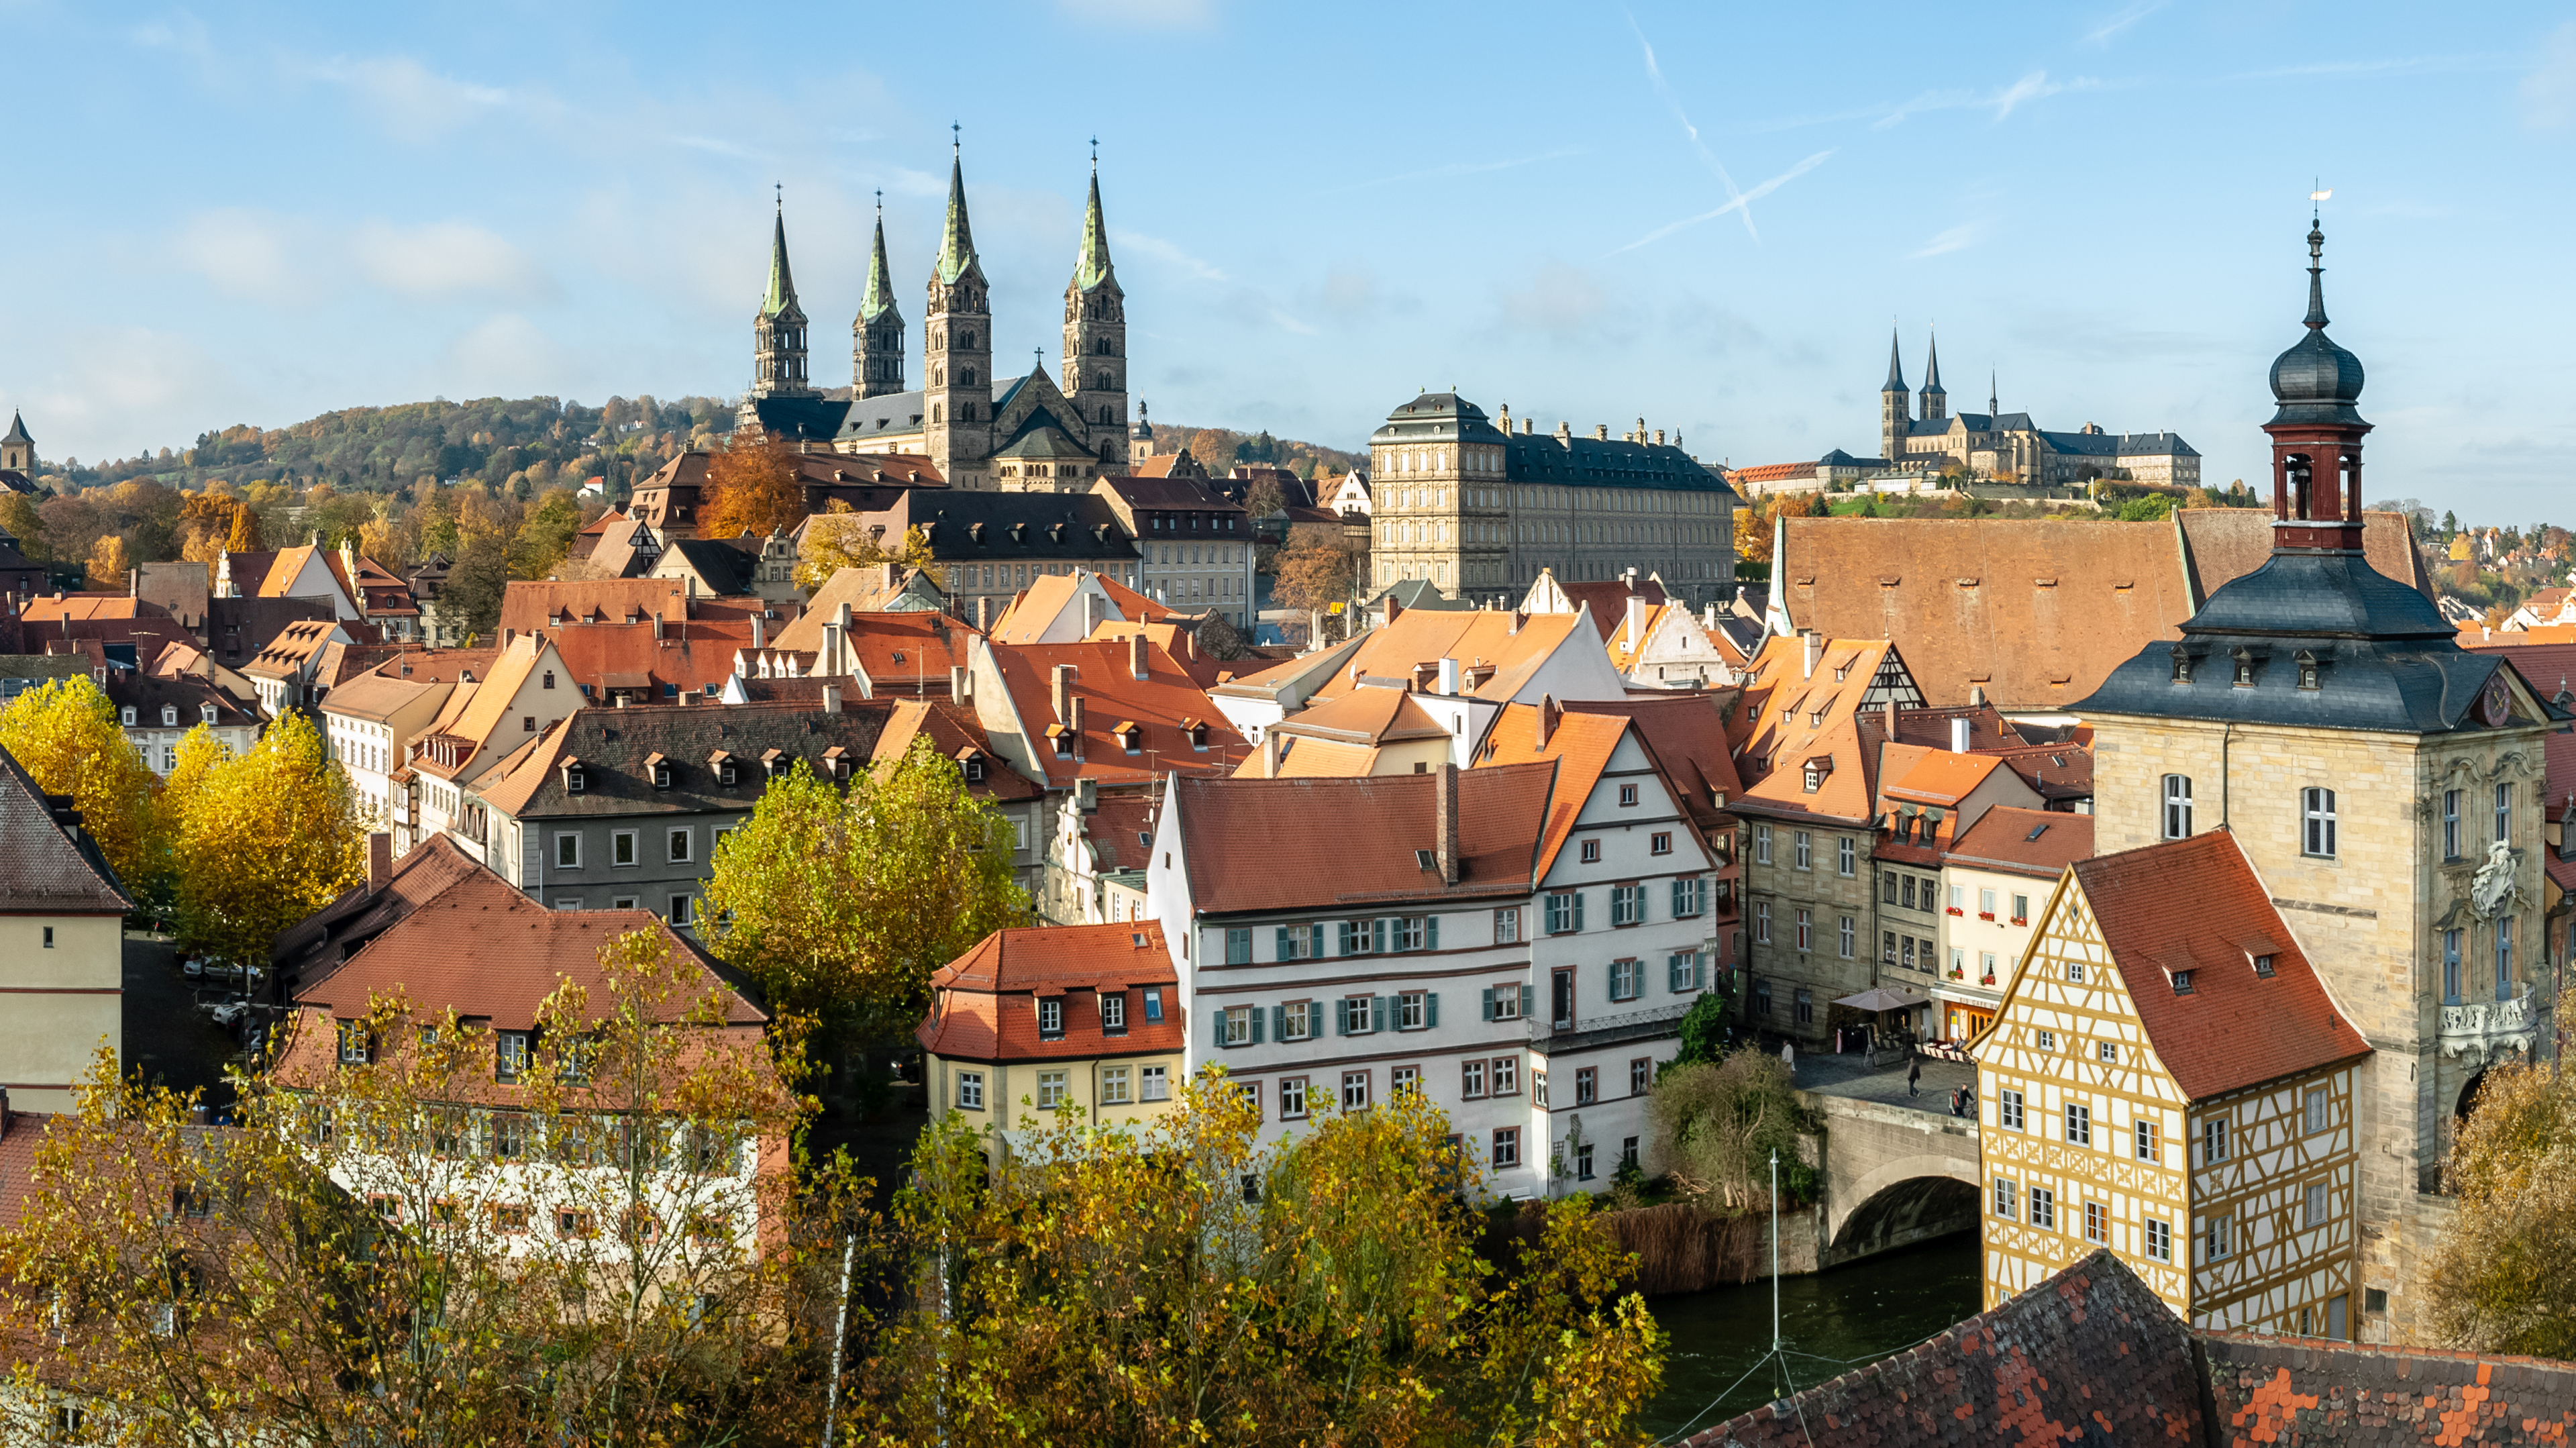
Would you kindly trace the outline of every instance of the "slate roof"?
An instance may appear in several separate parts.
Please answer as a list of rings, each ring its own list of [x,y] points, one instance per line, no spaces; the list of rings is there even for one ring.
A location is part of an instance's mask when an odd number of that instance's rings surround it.
[[[801,759],[815,774],[830,779],[832,759],[847,760],[850,774],[872,757],[892,703],[851,699],[838,715],[800,703],[580,708],[505,762],[475,793],[492,809],[516,817],[568,818],[748,811],[756,805],[766,785],[765,755],[779,750],[783,763]],[[584,790],[576,794],[566,789],[564,765],[575,758],[585,766]],[[737,762],[736,785],[724,786],[713,755],[727,753]],[[669,766],[670,788],[656,789],[650,761],[658,753]]]
[[[132,727],[140,729],[167,728],[160,719],[163,706],[176,707],[179,728],[192,728],[204,721],[219,727],[255,727],[260,719],[208,680],[192,674],[164,677],[125,670],[112,670],[103,688],[111,704],[120,709],[131,707],[137,710],[137,721]],[[211,721],[204,719],[203,709],[210,704],[217,712]]]
[[[1417,860],[1416,850],[1436,848],[1435,774],[1267,780],[1182,777],[1173,782],[1171,797],[1188,840],[1182,858],[1196,907],[1209,914],[1300,909],[1332,910],[1404,899],[1470,898],[1528,892],[1559,766],[1552,762],[1465,769],[1457,777],[1462,867],[1459,884],[1448,886]],[[1281,841],[1331,842],[1331,848],[1280,849]]]
[[[743,595],[752,593],[759,562],[758,539],[723,539],[679,538],[668,543],[664,556],[677,553],[711,591],[720,595]],[[753,545],[748,549],[743,546],[746,541]]]
[[[2229,582],[2260,570],[2270,559],[2273,543],[2273,519],[2267,508],[2194,508],[2175,511],[2182,559],[2196,605]],[[2395,512],[2365,512],[2363,522],[2363,555],[2375,571],[2434,598],[2438,594],[2413,540],[2407,518]]]
[[[2158,1060],[2191,1100],[2200,1101],[2365,1056],[2372,1049],[2340,1012],[2231,832],[2215,831],[2075,863],[2073,872]],[[2180,994],[2169,984],[2169,971],[2192,970],[2193,990]],[[2258,977],[2249,956],[2272,954],[2274,975]],[[2010,989],[1999,1015],[2013,1008]]]
[[[267,649],[280,632],[300,621],[333,621],[336,612],[327,601],[304,599],[210,597],[204,633],[209,652],[227,667],[242,668]]]
[[[2035,1286],[1923,1343],[1684,1439],[1684,1448],[1805,1448],[1818,1444],[1905,1448],[1978,1444],[2176,1444],[2194,1448],[2209,1441],[2190,1335],[2180,1320],[2107,1249],[2099,1249]]]
[[[90,835],[65,821],[73,814],[68,798],[48,796],[7,750],[0,748],[0,911],[22,914],[121,915],[136,908]]]
[[[1158,921],[998,930],[933,974],[934,1009],[915,1033],[925,1050],[944,1057],[984,1061],[1079,1059],[1180,1052],[1187,1039],[1176,974]],[[1098,1003],[1100,993],[1136,992],[1146,987],[1164,987],[1163,1020],[1148,1023],[1140,999],[1126,1001],[1124,1031],[1105,1029]],[[1039,1036],[1036,1003],[1040,997],[1064,1000],[1064,1030],[1051,1038]]]

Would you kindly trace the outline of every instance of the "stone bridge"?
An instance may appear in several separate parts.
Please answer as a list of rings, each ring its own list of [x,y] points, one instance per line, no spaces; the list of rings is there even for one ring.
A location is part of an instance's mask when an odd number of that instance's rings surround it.
[[[1783,1224],[1782,1265],[1789,1272],[1827,1269],[1957,1232],[1978,1230],[1982,1203],[1977,1123],[1948,1114],[1952,1089],[1973,1082],[1972,1067],[1925,1059],[1919,1096],[1907,1094],[1903,1070],[1866,1071],[1847,1058],[1812,1057],[1799,1063],[1799,1099],[1823,1120],[1821,1195],[1806,1220]]]

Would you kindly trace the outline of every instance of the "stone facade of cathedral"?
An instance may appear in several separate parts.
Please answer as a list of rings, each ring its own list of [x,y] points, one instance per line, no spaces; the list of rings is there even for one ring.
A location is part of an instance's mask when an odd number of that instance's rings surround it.
[[[1953,466],[1981,476],[2060,488],[2098,477],[2122,476],[2138,482],[2191,487],[2200,484],[2200,454],[2171,431],[2112,434],[2092,422],[2073,432],[2041,430],[2027,412],[2002,413],[1991,391],[1987,413],[1950,414],[1939,374],[1936,343],[1928,350],[1925,382],[1919,393],[1919,418],[1914,413],[1893,337],[1888,378],[1882,389],[1881,439],[1884,471],[1944,471]]]
[[[813,386],[807,372],[806,318],[795,297],[781,218],[774,230],[769,282],[755,320],[755,375],[736,420],[787,437],[806,450],[924,457],[952,489],[1084,493],[1096,478],[1126,473],[1130,440],[1124,295],[1111,261],[1095,165],[1074,273],[1065,290],[1059,375],[1037,368],[1016,378],[997,375],[988,285],[973,244],[959,158],[955,158],[942,238],[925,296],[921,388],[906,390],[905,325],[891,280],[882,216],[878,219],[868,279],[854,324],[852,386],[827,392]]]

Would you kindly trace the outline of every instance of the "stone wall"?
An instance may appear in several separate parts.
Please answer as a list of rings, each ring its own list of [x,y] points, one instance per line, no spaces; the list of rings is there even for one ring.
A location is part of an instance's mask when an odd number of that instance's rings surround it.
[[[1814,1210],[1817,1268],[1830,1268],[1957,1232],[1978,1230],[1981,1174],[1975,1122],[1928,1111],[1802,1091],[1801,1102],[1824,1118],[1822,1188]]]

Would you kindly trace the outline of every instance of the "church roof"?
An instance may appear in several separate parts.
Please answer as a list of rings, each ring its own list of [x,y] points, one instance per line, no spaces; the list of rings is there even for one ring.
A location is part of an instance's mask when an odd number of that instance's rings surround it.
[[[1937,356],[1937,339],[1930,339],[1928,346],[1926,382],[1921,390],[1926,395],[1946,395],[1946,391],[1940,383]]]
[[[992,455],[998,459],[1093,459],[1089,451],[1076,442],[1042,412],[1034,425],[1024,430]]]
[[[870,269],[858,312],[861,322],[872,321],[897,305],[892,286],[886,251],[881,205],[876,221]]]
[[[843,417],[851,403],[818,397],[769,396],[748,398],[747,404],[764,430],[794,440],[824,440],[833,438],[841,432]]]
[[[920,431],[927,412],[924,392],[917,390],[855,399],[836,405],[845,408],[835,434],[836,441],[864,440],[875,436],[910,434]]]
[[[1073,284],[1080,290],[1088,292],[1111,280],[1113,271],[1105,229],[1095,161],[1089,192],[1083,237]]]
[[[2324,330],[2328,322],[2322,300],[2322,229],[2313,226],[2308,238],[2311,255],[2309,308],[2304,323],[2308,334],[2274,360],[2269,381],[2279,407],[2271,424],[2364,424],[2355,407],[2366,377],[2361,363],[2355,355],[2331,341]]]
[[[797,309],[784,236],[782,208],[774,220],[773,251],[767,286],[761,306],[761,316],[772,317]]]
[[[942,285],[953,285],[970,270],[978,269],[969,223],[968,211],[962,183],[962,157],[953,157],[951,183],[941,247],[935,265],[935,276]]]
[[[1883,393],[1904,393],[1908,391],[1902,374],[1899,339],[1892,328],[1889,375],[1882,389]]]
[[[32,439],[25,429],[22,416],[13,409],[12,423],[6,435],[0,435],[0,443],[21,443],[32,447]]]

